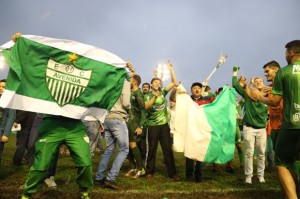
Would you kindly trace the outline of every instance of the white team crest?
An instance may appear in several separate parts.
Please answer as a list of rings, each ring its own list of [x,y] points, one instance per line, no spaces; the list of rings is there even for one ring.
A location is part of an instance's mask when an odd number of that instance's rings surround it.
[[[85,71],[74,67],[73,65],[67,65],[61,64],[49,59],[46,72],[46,82],[51,95],[60,106],[63,106],[73,100],[79,97],[83,92],[87,86],[89,82],[91,76],[92,70]]]

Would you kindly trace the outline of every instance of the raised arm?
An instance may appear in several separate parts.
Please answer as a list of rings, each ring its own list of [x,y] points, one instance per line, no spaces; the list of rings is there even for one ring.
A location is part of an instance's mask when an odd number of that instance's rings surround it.
[[[171,78],[171,80],[172,82],[166,86],[166,90],[169,91],[174,87],[177,82],[176,77],[172,64],[171,64],[169,60],[167,63],[167,66],[170,72]]]
[[[130,98],[131,94],[130,89],[130,83],[126,80],[124,80],[124,82],[122,92],[122,105],[124,109],[129,110],[131,107]]]
[[[170,101],[176,102],[176,98],[177,88],[180,84],[182,82],[179,82],[175,84],[171,92],[170,97],[169,96]]]
[[[247,80],[244,76],[240,76],[238,80],[237,77],[237,76],[239,68],[238,66],[234,66],[233,68],[233,72],[232,85],[240,95],[244,98],[248,97],[249,98],[253,100],[253,101],[257,101],[257,98],[251,94],[250,88],[251,87],[247,86]]]
[[[237,77],[239,68],[238,66],[234,66],[233,69],[232,85],[240,95],[244,98],[246,97],[246,92],[243,90],[246,89],[247,85],[247,79],[241,76],[238,81]]]

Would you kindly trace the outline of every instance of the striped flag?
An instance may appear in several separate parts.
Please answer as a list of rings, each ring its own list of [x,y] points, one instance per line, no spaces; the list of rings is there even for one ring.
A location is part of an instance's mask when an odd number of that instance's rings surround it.
[[[63,116],[77,119],[81,119],[87,116],[94,116],[102,122],[106,114],[112,107],[120,96],[124,82],[128,76],[126,68],[126,62],[117,56],[104,50],[77,42],[31,35],[24,35],[17,39],[17,43],[9,43],[1,47],[1,53],[4,57],[10,68],[7,79],[6,85],[6,89],[1,98],[0,102],[0,106],[29,111]]]
[[[236,124],[236,93],[234,89],[229,89],[226,85],[220,95],[217,97],[213,103],[200,106],[196,103],[192,101],[191,97],[187,93],[184,87],[180,85],[177,90],[176,99],[176,106],[174,126],[175,129],[173,139],[174,142],[173,149],[178,152],[183,152],[186,157],[196,160],[209,163],[218,163],[223,164],[234,158]]]

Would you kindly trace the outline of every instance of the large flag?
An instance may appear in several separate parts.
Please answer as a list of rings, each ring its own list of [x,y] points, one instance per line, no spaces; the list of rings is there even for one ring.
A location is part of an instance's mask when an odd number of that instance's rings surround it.
[[[174,142],[173,149],[178,152],[183,152],[186,157],[192,159],[209,163],[218,163],[223,164],[234,158],[236,124],[236,93],[234,89],[229,89],[226,85],[223,90],[213,103],[199,106],[197,103],[193,102],[191,98],[187,93],[184,87],[180,85],[177,90],[176,99],[176,105],[174,125],[174,137],[173,135]]]
[[[4,57],[10,68],[7,79],[6,85],[6,89],[1,98],[0,102],[0,106],[16,109],[62,116],[78,119],[82,119],[86,116],[94,116],[102,122],[106,114],[112,107],[119,97],[121,93],[124,82],[127,77],[126,62],[114,54],[98,48],[73,41],[50,38],[31,35],[24,35],[19,37],[16,43],[11,42],[1,47],[1,53]]]

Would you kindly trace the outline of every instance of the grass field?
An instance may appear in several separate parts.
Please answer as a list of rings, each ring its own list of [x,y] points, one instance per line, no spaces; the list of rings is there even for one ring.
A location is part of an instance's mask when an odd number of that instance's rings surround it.
[[[124,198],[133,199],[144,198],[167,199],[179,198],[232,199],[238,198],[245,199],[255,198],[256,199],[274,199],[283,198],[282,192],[277,178],[276,171],[266,171],[265,175],[266,183],[259,183],[255,175],[253,178],[253,185],[245,185],[243,170],[239,168],[239,163],[237,155],[234,161],[234,174],[230,174],[226,172],[225,165],[220,165],[217,173],[211,173],[211,165],[204,164],[203,169],[203,182],[199,183],[189,182],[185,182],[185,159],[181,153],[175,153],[177,171],[182,180],[179,182],[173,182],[168,178],[162,155],[159,148],[156,165],[157,171],[152,179],[141,178],[135,179],[123,176],[129,168],[129,163],[125,162],[116,183],[124,188],[120,191],[105,188],[95,185],[91,192],[92,199],[99,198],[106,198],[119,199]],[[6,144],[2,157],[2,162],[0,166],[0,199],[9,199],[20,198],[22,191],[22,187],[27,177],[29,168],[26,164],[20,167],[14,167],[12,164],[12,158],[15,148],[15,135],[11,134],[9,143]],[[50,199],[57,198],[70,199],[77,198],[78,187],[75,182],[76,172],[71,157],[67,156],[63,156],[59,158],[56,176],[55,177],[58,187],[57,189],[50,189],[45,186],[43,186],[36,198],[45,198]],[[96,171],[101,157],[98,152],[93,159],[93,175]]]

